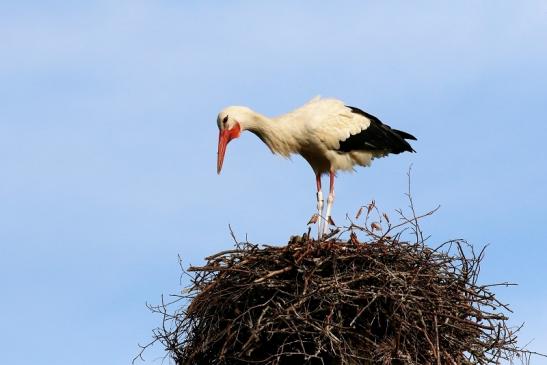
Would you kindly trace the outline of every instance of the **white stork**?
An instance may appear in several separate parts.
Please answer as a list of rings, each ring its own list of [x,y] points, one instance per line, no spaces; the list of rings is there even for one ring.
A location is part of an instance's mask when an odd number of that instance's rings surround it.
[[[301,107],[289,113],[273,118],[269,118],[243,106],[230,106],[220,112],[217,121],[219,132],[217,171],[220,175],[227,145],[230,141],[240,136],[241,132],[247,130],[258,136],[269,148],[274,153],[288,158],[291,154],[300,154],[311,166],[316,176],[317,194],[317,214],[312,217],[313,222],[319,221],[318,227],[319,239],[327,230],[327,224],[332,224],[331,211],[335,196],[334,191],[335,173],[339,170],[353,170],[354,165],[369,166],[372,159],[385,156],[390,153],[415,152],[405,139],[416,140],[412,135],[389,127],[377,118],[355,107],[347,106],[340,100],[316,97]],[[330,179],[330,187],[327,202],[326,213],[323,217],[323,198],[321,188],[321,175],[329,173]]]

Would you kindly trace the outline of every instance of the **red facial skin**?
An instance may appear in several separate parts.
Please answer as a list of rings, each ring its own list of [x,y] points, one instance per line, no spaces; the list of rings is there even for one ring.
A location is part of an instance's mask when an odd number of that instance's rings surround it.
[[[220,174],[223,164],[225,154],[228,143],[233,139],[240,137],[241,129],[240,125],[237,121],[233,128],[220,131],[219,134],[218,150],[217,155],[217,174]]]

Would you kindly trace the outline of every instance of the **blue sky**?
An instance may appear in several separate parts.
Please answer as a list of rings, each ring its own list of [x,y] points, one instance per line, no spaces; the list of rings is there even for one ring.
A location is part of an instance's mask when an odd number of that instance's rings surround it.
[[[283,114],[317,95],[338,97],[379,117],[388,124],[416,135],[415,153],[375,161],[372,168],[339,176],[333,216],[338,223],[373,198],[386,213],[405,206],[406,172],[412,163],[414,200],[421,212],[442,204],[441,210],[423,224],[433,244],[461,236],[479,247],[489,244],[482,272],[482,282],[512,281],[520,286],[497,290],[499,297],[513,308],[512,324],[526,323],[521,335],[522,345],[532,340],[531,349],[547,352],[546,219],[547,5],[544,1],[462,1],[450,4],[431,1],[252,2],[106,1],[82,2],[48,1],[0,2],[0,284],[1,362],[9,364],[127,364],[160,320],[145,309],[145,302],[158,303],[161,295],[179,290],[178,253],[187,265],[232,245],[227,228],[230,223],[238,236],[259,243],[285,243],[289,235],[303,232],[315,205],[313,172],[299,156],[289,161],[274,156],[250,133],[229,146],[222,176],[216,176],[217,112],[229,104],[247,105],[267,115]],[[160,347],[147,354],[147,364],[162,355]],[[547,364],[542,358],[532,364]]]

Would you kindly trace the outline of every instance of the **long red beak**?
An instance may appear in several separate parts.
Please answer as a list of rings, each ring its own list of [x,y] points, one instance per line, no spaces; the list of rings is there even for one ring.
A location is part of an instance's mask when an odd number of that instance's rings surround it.
[[[226,129],[222,131],[218,135],[218,141],[217,164],[217,174],[221,175],[220,174],[220,170],[222,170],[222,164],[224,161],[224,155],[226,152],[226,147],[231,140],[238,137],[241,133],[241,126],[237,121],[234,126],[230,129]]]
[[[228,130],[224,130],[219,132],[218,152],[217,153],[217,174],[220,174],[223,164],[223,162],[228,142],[230,141],[230,131]]]
[[[234,126],[230,129],[221,130],[219,133],[219,139],[217,157],[217,174],[220,174],[223,164],[225,154],[228,143],[233,139],[239,137],[241,132],[241,126],[237,121]]]

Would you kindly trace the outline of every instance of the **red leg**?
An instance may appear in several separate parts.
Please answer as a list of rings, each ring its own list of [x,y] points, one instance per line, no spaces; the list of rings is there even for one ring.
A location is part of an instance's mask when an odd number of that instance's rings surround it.
[[[318,193],[320,190],[321,192],[321,176],[320,174],[316,174],[316,183]]]
[[[330,194],[334,195],[334,186],[335,176],[335,172],[331,170],[329,173],[330,182],[329,189],[329,196]]]

